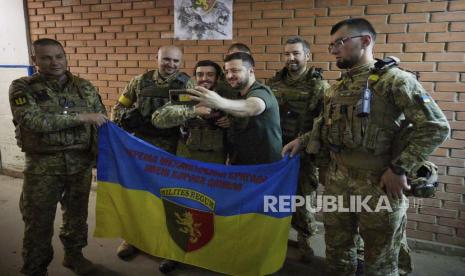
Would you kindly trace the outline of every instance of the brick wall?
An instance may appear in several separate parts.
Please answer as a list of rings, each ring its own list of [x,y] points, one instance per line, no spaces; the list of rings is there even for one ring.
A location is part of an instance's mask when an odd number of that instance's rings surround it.
[[[423,209],[409,209],[408,233],[410,237],[456,245],[465,246],[465,160],[465,1],[379,0],[325,0],[269,1],[235,0],[234,5],[234,40],[251,45],[257,64],[258,79],[270,78],[282,65],[281,59],[282,44],[289,35],[302,35],[312,44],[312,63],[325,69],[325,78],[333,80],[339,76],[339,72],[327,50],[331,25],[348,17],[364,17],[371,21],[379,33],[375,50],[377,58],[394,54],[402,60],[402,67],[419,72],[422,83],[438,102],[450,121],[453,130],[450,138],[431,158],[440,168],[440,188],[435,199],[425,199]],[[69,55],[69,63],[71,71],[93,82],[99,88],[107,108],[114,104],[121,90],[132,77],[156,66],[155,54],[160,45],[174,44],[181,46],[184,52],[184,71],[190,74],[196,61],[202,59],[211,59],[220,63],[230,41],[173,41],[173,1],[81,0],[46,1],[28,0],[29,25],[32,40],[44,37],[51,37],[63,42]]]

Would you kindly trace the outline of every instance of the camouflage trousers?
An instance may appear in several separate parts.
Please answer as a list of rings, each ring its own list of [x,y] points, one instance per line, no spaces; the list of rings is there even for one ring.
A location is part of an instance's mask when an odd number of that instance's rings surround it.
[[[403,237],[401,243],[398,260],[398,264],[399,272],[400,275],[406,275],[413,272],[414,267],[413,266],[412,260],[410,254],[410,249],[407,242],[406,229],[404,229],[403,233]],[[356,243],[357,249],[357,258],[361,260],[364,260],[364,244],[363,240],[360,235],[358,235]]]
[[[398,266],[398,258],[406,226],[406,211],[408,203],[406,198],[395,200],[387,198],[379,183],[382,172],[376,172],[345,168],[332,163],[328,172],[325,189],[325,196],[341,196],[346,207],[350,201],[350,196],[371,197],[366,205],[372,210],[376,210],[381,198],[384,206],[389,205],[390,210],[383,209],[371,212],[363,209],[359,212],[325,212],[323,217],[325,229],[326,257],[328,275],[355,275],[357,261],[357,250],[356,246],[359,232],[365,244],[364,258],[365,262],[365,275],[373,275],[394,276],[399,275]]]
[[[44,273],[53,258],[53,250],[51,242],[54,230],[54,222],[57,205],[60,201],[63,213],[63,224],[61,225],[59,237],[64,246],[65,254],[72,254],[80,252],[87,244],[88,225],[87,227],[88,203],[89,195],[92,177],[92,170],[89,168],[81,172],[73,175],[38,175],[25,173],[23,187],[19,205],[20,209],[25,225],[22,254],[24,263],[21,272],[27,275],[33,275]]]
[[[317,228],[316,223],[315,214],[307,209],[305,204],[304,206],[298,206],[292,218],[292,226],[297,232],[298,248],[303,257],[313,255],[313,251],[309,243],[309,238],[316,233]],[[311,206],[316,207],[316,190],[318,186],[317,168],[312,163],[308,155],[304,155],[301,160],[297,190],[296,194],[302,196],[306,197],[306,204]]]

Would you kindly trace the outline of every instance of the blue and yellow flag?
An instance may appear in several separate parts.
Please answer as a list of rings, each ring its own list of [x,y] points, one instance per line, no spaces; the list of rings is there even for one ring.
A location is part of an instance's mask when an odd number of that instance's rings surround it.
[[[99,152],[97,176],[98,183],[95,236],[111,238],[120,237],[151,255],[169,259],[232,275],[262,275],[274,273],[281,268],[286,256],[288,236],[292,212],[271,212],[272,208],[265,210],[265,197],[295,194],[300,158],[284,159],[275,163],[252,166],[227,166],[180,158],[159,149],[125,132],[112,123],[108,123],[99,128]]]

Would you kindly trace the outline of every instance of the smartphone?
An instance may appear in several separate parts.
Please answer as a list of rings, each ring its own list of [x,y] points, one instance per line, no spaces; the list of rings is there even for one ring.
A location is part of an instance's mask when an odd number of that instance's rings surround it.
[[[174,105],[194,105],[198,104],[198,101],[195,101],[190,98],[190,93],[185,89],[172,89],[174,90],[169,90],[169,96],[170,102]]]

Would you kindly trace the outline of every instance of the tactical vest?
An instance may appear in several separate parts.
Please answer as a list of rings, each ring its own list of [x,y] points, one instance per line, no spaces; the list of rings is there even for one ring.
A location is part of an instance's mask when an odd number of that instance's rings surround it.
[[[89,150],[92,142],[93,128],[90,124],[84,124],[78,126],[57,131],[51,132],[37,132],[29,130],[20,125],[16,125],[17,133],[17,140],[23,152],[40,153],[51,153],[66,150]],[[44,112],[53,115],[75,114],[95,112],[84,97],[85,93],[83,92],[86,87],[86,84],[73,77],[74,78],[69,80],[73,82],[75,93],[67,93],[60,97],[55,93],[51,96],[50,89],[37,78],[32,78],[28,86],[29,92],[35,100],[38,107]]]
[[[368,76],[368,85],[372,92],[371,107],[371,111],[369,115],[365,117],[361,117],[357,116],[357,105],[361,97],[362,88],[367,84],[367,78],[358,78],[355,83],[351,84],[352,89],[348,90],[344,90],[342,80],[332,89],[334,93],[329,99],[325,101],[323,116],[324,121],[321,130],[321,138],[324,143],[328,145],[332,152],[333,159],[349,167],[372,170],[381,170],[387,166],[391,160],[392,148],[392,143],[396,137],[400,130],[400,123],[403,118],[403,114],[394,104],[393,96],[390,89],[382,88],[379,79],[383,75],[399,69],[395,68],[390,68],[383,71],[371,71]]]
[[[313,125],[313,119],[319,114],[321,107],[320,108],[321,100],[315,99],[314,89],[318,82],[323,80],[321,72],[322,68],[312,68],[307,72],[305,80],[297,83],[291,86],[285,83],[285,79],[288,73],[286,69],[281,70],[270,83],[273,92],[277,98],[280,110],[281,126],[283,134],[283,143],[289,142],[301,134],[311,130]]]
[[[166,104],[169,100],[169,90],[176,89],[185,89],[190,77],[186,74],[182,72],[178,73],[175,79],[165,86],[158,86],[153,78],[154,70],[145,73],[141,78],[140,87],[140,93],[137,99],[137,107],[141,113],[145,123],[145,126],[136,131],[136,135],[139,133],[143,135],[156,136],[170,136],[177,135],[178,131],[178,127],[163,129],[155,127],[150,123],[152,114],[159,108]]]
[[[202,151],[222,151],[223,149],[224,130],[223,129],[213,125],[206,120],[197,118],[187,120],[187,138],[185,142],[186,146],[191,150]]]

